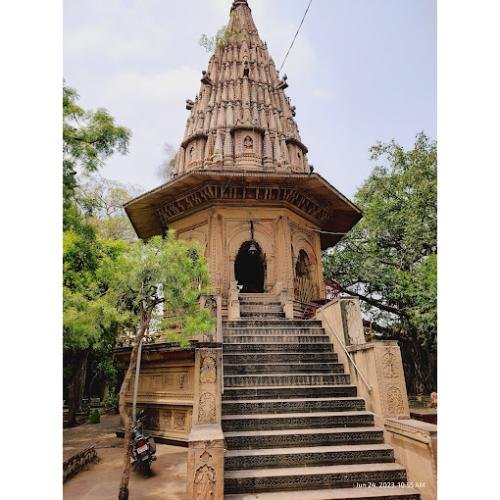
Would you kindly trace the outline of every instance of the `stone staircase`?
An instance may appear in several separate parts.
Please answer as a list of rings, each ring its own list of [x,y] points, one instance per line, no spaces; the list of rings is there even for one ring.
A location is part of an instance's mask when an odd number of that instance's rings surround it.
[[[418,491],[406,487],[406,470],[395,462],[393,449],[384,443],[383,430],[374,426],[374,415],[365,409],[365,401],[357,396],[357,387],[351,384],[319,320],[286,320],[280,302],[270,294],[240,294],[240,321],[224,321],[224,393],[222,405],[222,423],[227,451],[225,457],[225,498],[230,499],[388,499],[420,500]]]

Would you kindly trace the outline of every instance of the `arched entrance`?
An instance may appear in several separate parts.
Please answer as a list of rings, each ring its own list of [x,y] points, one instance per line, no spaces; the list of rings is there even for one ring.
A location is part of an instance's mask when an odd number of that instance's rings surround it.
[[[253,241],[246,241],[241,246],[235,260],[235,277],[238,284],[242,286],[241,293],[264,293],[265,271],[265,259],[261,249],[257,242]]]
[[[312,268],[310,260],[306,252],[302,249],[301,249],[298,256],[295,267],[295,274],[294,291],[295,299],[304,303],[308,303],[316,298],[316,290],[312,278]]]

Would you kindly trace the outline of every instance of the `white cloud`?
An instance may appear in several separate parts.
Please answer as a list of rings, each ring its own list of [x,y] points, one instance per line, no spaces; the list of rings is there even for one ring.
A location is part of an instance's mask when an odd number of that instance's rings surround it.
[[[107,0],[103,2],[85,2],[84,7],[70,5],[69,9],[78,9],[78,14],[82,18],[76,27],[72,27],[69,23],[65,23],[64,38],[64,50],[65,58],[69,60],[87,57],[97,58],[100,62],[127,62],[134,59],[147,60],[155,59],[170,49],[172,45],[172,36],[159,22],[149,17],[141,6],[133,3],[116,5],[116,0]],[[71,12],[67,16],[71,17]]]

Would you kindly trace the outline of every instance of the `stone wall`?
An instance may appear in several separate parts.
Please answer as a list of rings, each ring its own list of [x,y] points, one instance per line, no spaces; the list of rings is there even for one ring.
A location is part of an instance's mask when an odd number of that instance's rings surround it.
[[[250,220],[254,227],[254,238],[262,250],[265,260],[265,292],[279,293],[284,290],[293,301],[294,275],[295,265],[301,249],[306,253],[311,264],[311,278],[314,284],[316,299],[325,297],[319,232],[315,231],[318,227],[291,209],[273,206],[269,206],[221,207],[214,206],[206,211],[196,213],[171,222],[169,227],[175,230],[180,238],[200,242],[205,249],[214,291],[227,300],[231,284],[235,279],[235,259],[242,244],[250,239]],[[275,289],[278,284],[280,289]]]
[[[143,349],[138,391],[137,404],[138,411],[144,409],[147,416],[144,426],[145,432],[149,433],[160,441],[176,443],[187,446],[188,439],[192,424],[194,389],[194,375],[195,349],[167,348],[162,349],[160,343],[159,347],[147,346]],[[132,378],[126,398],[128,410],[131,412],[134,377]],[[117,352],[117,357],[124,362],[128,362],[129,351]]]
[[[86,467],[89,463],[95,463],[99,461],[99,459],[94,446],[90,446],[74,454],[73,456],[63,462],[63,482],[65,482]]]

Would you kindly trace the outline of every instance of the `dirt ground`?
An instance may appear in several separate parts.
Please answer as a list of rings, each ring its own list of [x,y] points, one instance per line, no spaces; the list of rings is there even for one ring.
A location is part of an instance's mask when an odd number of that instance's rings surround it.
[[[101,461],[97,464],[92,464],[65,483],[63,490],[65,500],[113,500],[117,498],[123,460],[123,440],[115,437],[115,431],[119,426],[119,415],[102,415],[100,424],[93,425],[87,424],[64,430],[63,442],[65,459],[85,447],[94,444]],[[147,478],[138,473],[132,471],[130,483],[130,500],[150,500],[154,499],[171,500],[185,500],[187,455],[187,448],[157,444],[157,459],[152,466],[154,476]]]

